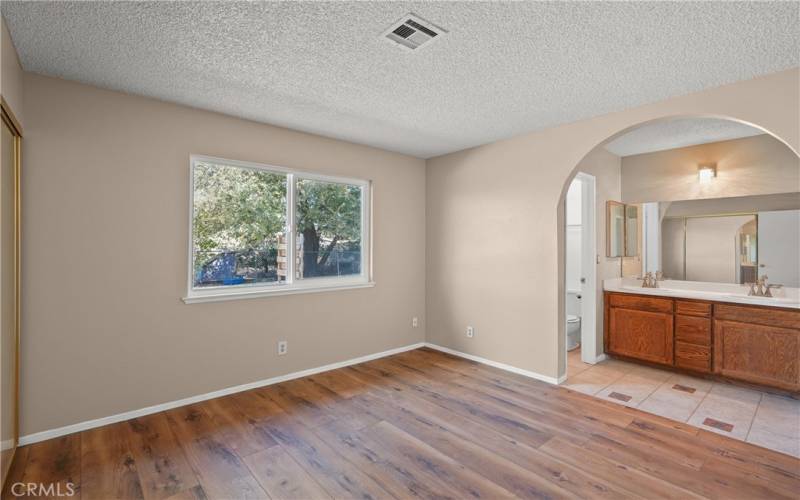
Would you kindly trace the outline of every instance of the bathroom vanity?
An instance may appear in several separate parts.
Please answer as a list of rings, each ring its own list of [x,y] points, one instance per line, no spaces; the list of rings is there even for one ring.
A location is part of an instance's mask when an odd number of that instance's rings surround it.
[[[659,288],[641,288],[641,280],[620,278],[604,281],[605,327],[605,351],[614,356],[651,363],[697,374],[736,380],[800,394],[800,288],[784,288],[779,297],[749,297],[747,287],[735,284],[676,281],[659,282]]]

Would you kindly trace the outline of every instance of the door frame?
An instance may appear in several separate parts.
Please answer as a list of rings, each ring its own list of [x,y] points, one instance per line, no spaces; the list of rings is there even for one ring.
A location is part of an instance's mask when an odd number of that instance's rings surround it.
[[[596,180],[595,176],[582,172],[578,172],[573,179],[581,182],[581,264],[582,278],[586,280],[581,287],[581,360],[586,363],[594,364],[598,361],[597,348],[597,311],[598,307],[597,276],[598,257],[597,250],[597,231]]]

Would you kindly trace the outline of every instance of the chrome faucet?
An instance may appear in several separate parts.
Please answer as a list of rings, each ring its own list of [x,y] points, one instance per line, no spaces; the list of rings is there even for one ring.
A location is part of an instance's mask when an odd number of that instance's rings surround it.
[[[767,284],[766,287],[764,294],[765,297],[773,297],[772,292],[771,294],[771,289],[779,289],[783,287],[783,285],[781,284]]]
[[[782,288],[783,285],[779,284],[767,284],[768,276],[764,275],[759,278],[753,283],[745,283],[751,286],[747,296],[769,297],[773,297],[771,290],[776,289]]]
[[[663,280],[663,273],[660,271],[656,271],[655,275],[651,272],[647,272],[642,279],[643,279],[642,287],[647,288],[658,288],[658,281]]]

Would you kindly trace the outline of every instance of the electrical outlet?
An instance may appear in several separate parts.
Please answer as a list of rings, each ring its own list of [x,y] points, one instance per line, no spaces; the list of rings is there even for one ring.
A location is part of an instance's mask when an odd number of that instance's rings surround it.
[[[473,338],[474,336],[474,328],[471,326],[467,326],[466,331],[466,336],[469,338]]]
[[[417,317],[413,317],[412,320],[412,326],[413,328],[417,328],[419,325],[418,319]]]
[[[283,340],[285,341],[279,341],[277,347],[277,352],[278,356],[287,354],[288,350],[288,341]]]

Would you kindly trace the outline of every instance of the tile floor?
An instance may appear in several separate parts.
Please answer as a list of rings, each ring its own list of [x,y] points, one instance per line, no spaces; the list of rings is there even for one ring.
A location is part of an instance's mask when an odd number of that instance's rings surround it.
[[[610,359],[594,365],[583,363],[580,358],[580,348],[568,353],[568,378],[563,386],[570,389],[689,424],[800,458],[800,400],[715,382],[617,360]]]

